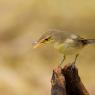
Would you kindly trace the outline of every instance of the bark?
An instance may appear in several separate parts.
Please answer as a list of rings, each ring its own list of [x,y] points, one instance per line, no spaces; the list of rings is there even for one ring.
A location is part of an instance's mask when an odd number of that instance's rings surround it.
[[[51,80],[51,87],[52,85],[51,91],[51,95],[89,95],[88,91],[87,91],[82,82],[80,76],[79,78],[78,70],[74,64],[69,64],[64,67],[65,68],[58,67],[53,70],[53,72]]]

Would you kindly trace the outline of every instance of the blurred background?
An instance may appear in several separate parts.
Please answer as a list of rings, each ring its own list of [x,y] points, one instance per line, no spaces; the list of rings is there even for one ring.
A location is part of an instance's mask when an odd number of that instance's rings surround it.
[[[79,35],[86,38],[95,38],[95,0],[0,0],[0,95],[50,95],[50,90],[51,86],[50,81],[53,68],[55,68],[59,63],[62,58],[62,54],[61,56],[51,45],[49,45],[35,49],[32,48],[32,41],[36,41],[41,35],[49,29],[61,29],[65,31],[69,31],[74,32]],[[90,93],[91,95],[95,95],[95,45],[91,45],[86,47],[81,51],[81,52],[79,57],[77,61],[77,66],[79,70],[79,73],[84,84]],[[69,59],[65,62],[63,66],[67,63],[71,62],[74,60],[71,58],[67,58]]]

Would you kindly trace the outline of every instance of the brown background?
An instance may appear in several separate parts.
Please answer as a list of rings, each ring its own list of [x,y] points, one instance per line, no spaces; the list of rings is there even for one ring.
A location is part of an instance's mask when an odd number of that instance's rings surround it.
[[[38,39],[43,33],[49,29],[55,29],[53,28],[62,29],[65,31],[69,31],[74,32],[85,38],[95,38],[95,0],[0,0],[0,95],[50,95],[50,79],[52,71],[53,68],[57,66],[60,61],[62,57],[51,45],[49,45],[35,49],[32,48],[32,41],[34,41]],[[94,92],[95,86],[95,45],[91,45],[84,48],[81,53],[79,58],[77,61],[77,67],[79,68],[79,72],[81,77],[84,84],[87,88],[91,95],[95,95],[95,90]],[[70,56],[64,64],[74,60]]]

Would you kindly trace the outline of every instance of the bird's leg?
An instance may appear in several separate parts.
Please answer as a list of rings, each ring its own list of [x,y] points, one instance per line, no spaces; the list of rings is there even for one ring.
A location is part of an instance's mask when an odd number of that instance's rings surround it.
[[[60,64],[58,65],[61,66],[66,58],[65,54],[62,59]]]
[[[79,55],[80,54],[76,54],[75,59],[73,63],[74,64],[75,64]]]
[[[75,64],[79,55],[80,54],[76,54],[74,62],[72,64],[72,68],[76,67],[75,66]]]

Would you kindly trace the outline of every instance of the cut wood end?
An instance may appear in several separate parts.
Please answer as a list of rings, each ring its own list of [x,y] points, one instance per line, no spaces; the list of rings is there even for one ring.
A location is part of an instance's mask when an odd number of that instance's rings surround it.
[[[62,68],[60,67],[58,67],[53,70],[53,74],[51,80],[51,84],[52,86],[51,91],[51,95],[66,95],[65,83],[65,79],[62,73]]]

